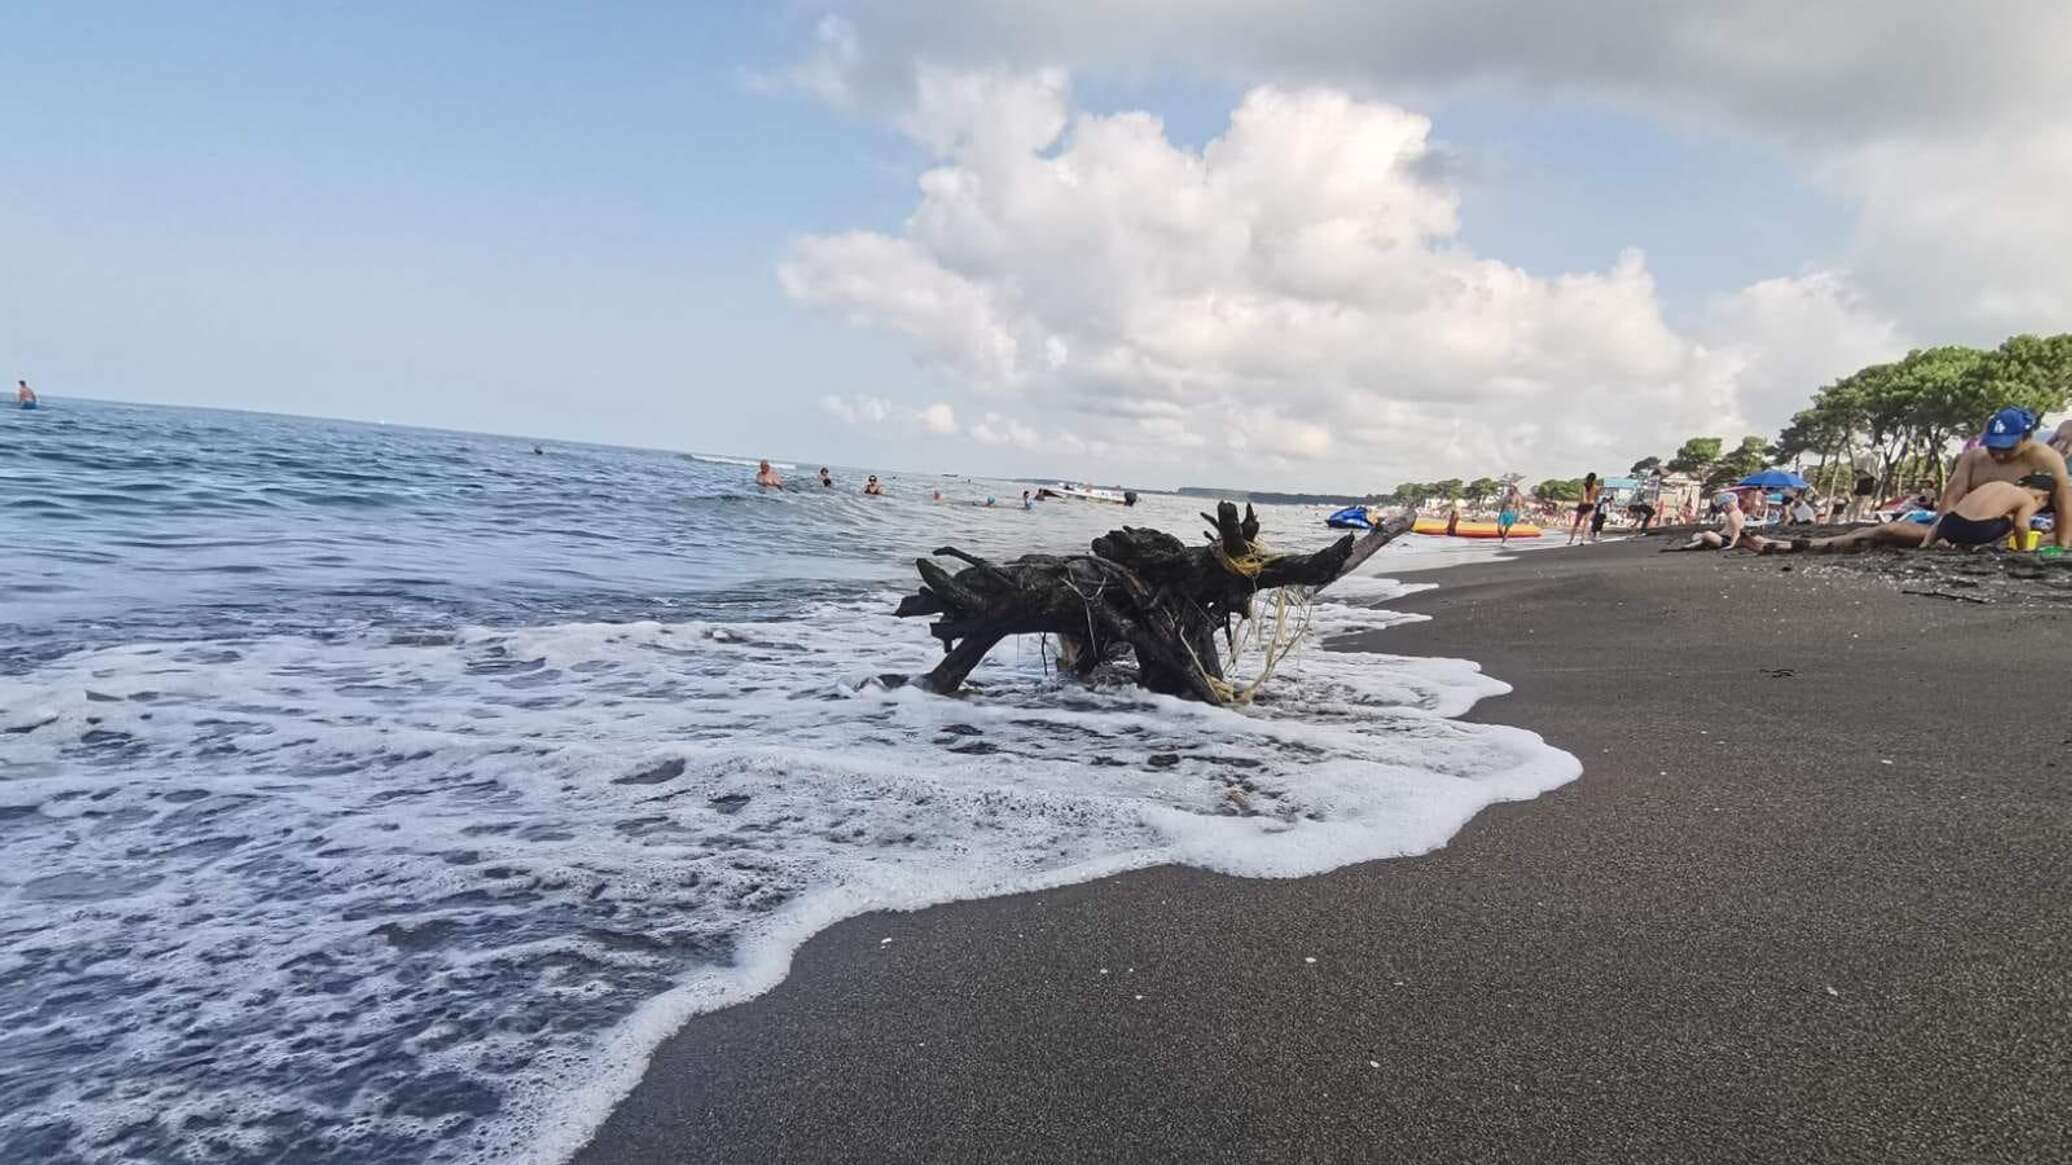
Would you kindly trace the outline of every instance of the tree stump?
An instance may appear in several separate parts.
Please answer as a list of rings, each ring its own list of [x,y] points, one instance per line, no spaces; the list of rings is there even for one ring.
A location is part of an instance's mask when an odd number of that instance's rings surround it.
[[[1127,526],[1095,539],[1088,555],[1027,555],[999,565],[946,546],[933,555],[967,564],[953,574],[927,557],[915,561],[923,584],[899,603],[897,616],[938,616],[929,629],[942,642],[946,657],[919,682],[938,693],[953,694],[994,645],[1011,635],[1048,634],[1058,640],[1060,665],[1083,677],[1104,663],[1134,656],[1137,682],[1152,691],[1221,704],[1233,699],[1214,637],[1219,630],[1229,640],[1235,621],[1249,618],[1259,593],[1284,586],[1318,590],[1348,573],[1412,525],[1410,517],[1395,517],[1357,540],[1350,536],[1308,555],[1264,555],[1256,544],[1260,524],[1252,508],[1221,502],[1212,517],[1207,544],[1191,546],[1162,531]]]

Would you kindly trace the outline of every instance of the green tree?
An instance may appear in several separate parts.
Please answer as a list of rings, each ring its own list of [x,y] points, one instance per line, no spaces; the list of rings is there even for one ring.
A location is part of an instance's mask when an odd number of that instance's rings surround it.
[[[1986,353],[1967,371],[1966,384],[1959,395],[1962,404],[1976,410],[1979,427],[1991,412],[2010,405],[2026,408],[2038,416],[2064,408],[2072,396],[2072,333],[2043,338],[2027,334],[2010,337],[1991,353]]]
[[[1445,479],[1431,484],[1432,495],[1451,501],[1457,500],[1463,495],[1464,485],[1462,479]]]
[[[1534,486],[1531,492],[1536,499],[1546,502],[1578,500],[1582,495],[1582,483],[1580,479],[1547,479]]]
[[[1644,477],[1649,475],[1657,469],[1663,466],[1662,458],[1650,456],[1637,461],[1629,470],[1629,476],[1638,477]]]
[[[1670,472],[1692,476],[1704,476],[1720,456],[1723,439],[1715,437],[1693,437],[1685,441],[1665,466]]]
[[[1704,481],[1705,488],[1709,491],[1738,481],[1764,468],[1770,444],[1764,437],[1748,435],[1735,450],[1721,457],[1713,464]]]
[[[1465,496],[1471,501],[1484,501],[1493,498],[1503,490],[1503,483],[1495,478],[1484,476],[1468,482],[1465,488]]]

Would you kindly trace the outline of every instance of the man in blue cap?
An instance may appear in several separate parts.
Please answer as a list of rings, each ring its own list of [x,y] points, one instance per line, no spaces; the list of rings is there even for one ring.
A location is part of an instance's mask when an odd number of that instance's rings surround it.
[[[2072,500],[2072,483],[2064,456],[2047,443],[2033,439],[2039,418],[2024,408],[2010,406],[1998,410],[1989,421],[1978,446],[1960,454],[1936,509],[1938,518],[1952,510],[1958,502],[1980,486],[1992,482],[2017,482],[2036,474],[2045,474],[2053,481],[2052,506],[2058,516],[2053,533],[2055,545],[2061,550],[2072,548]]]
[[[2030,518],[2039,512],[2053,514],[2053,543],[2042,548],[2044,554],[2052,557],[2072,548],[2072,486],[2064,456],[2049,444],[2033,439],[2038,419],[2024,408],[2006,407],[1993,414],[1978,445],[1960,454],[1930,522],[1898,521],[1833,538],[1784,541],[1749,536],[1741,542],[1763,554],[1800,550],[1829,551],[1881,546],[1927,548],[1943,540],[1959,546],[1995,545],[2010,533],[2027,530]]]

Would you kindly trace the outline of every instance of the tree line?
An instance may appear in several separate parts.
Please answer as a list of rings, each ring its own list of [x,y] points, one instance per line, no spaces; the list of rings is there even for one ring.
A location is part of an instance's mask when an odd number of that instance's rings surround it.
[[[1948,466],[1943,452],[1955,441],[1978,435],[1992,412],[2012,404],[2041,417],[2072,403],[2072,333],[2044,337],[2017,334],[1990,350],[1951,345],[1911,351],[1900,360],[1870,365],[1818,389],[1808,407],[1797,412],[1775,440],[1751,435],[1730,447],[1722,436],[1689,437],[1670,457],[1647,456],[1633,464],[1628,475],[1680,474],[1701,482],[1707,491],[1725,487],[1772,464],[1815,462],[1808,478],[1828,493],[1847,490],[1859,455],[1874,458],[1880,496],[1928,482],[1941,489]],[[1392,492],[1363,499],[1372,504],[1416,506],[1438,501],[1477,504],[1499,500],[1511,478],[1486,477],[1399,483]],[[1542,502],[1571,501],[1582,497],[1582,478],[1549,478],[1524,491]]]
[[[1768,465],[1814,462],[1809,478],[1826,492],[1841,492],[1853,478],[1857,457],[1868,456],[1874,460],[1877,492],[1883,497],[1905,487],[1929,484],[1941,489],[1949,466],[1944,453],[1952,443],[1979,435],[1990,414],[2005,406],[2023,407],[2039,418],[2072,402],[2072,333],[2045,337],[2018,335],[1989,350],[1953,345],[1911,351],[1901,360],[1870,365],[1818,389],[1808,407],[1797,412],[1774,441],[1750,435],[1737,447],[1722,453],[1723,439],[1711,437],[1690,438],[1666,461],[1651,457],[1634,464],[1635,475],[1659,468],[1700,479],[1708,490],[1727,485]]]

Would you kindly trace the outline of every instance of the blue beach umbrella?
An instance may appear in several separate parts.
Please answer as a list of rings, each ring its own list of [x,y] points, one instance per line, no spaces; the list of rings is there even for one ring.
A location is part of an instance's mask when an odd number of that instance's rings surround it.
[[[1772,468],[1762,470],[1741,480],[1738,485],[1742,487],[1766,489],[1800,489],[1807,488],[1809,484],[1807,480],[1797,474],[1781,469]]]

